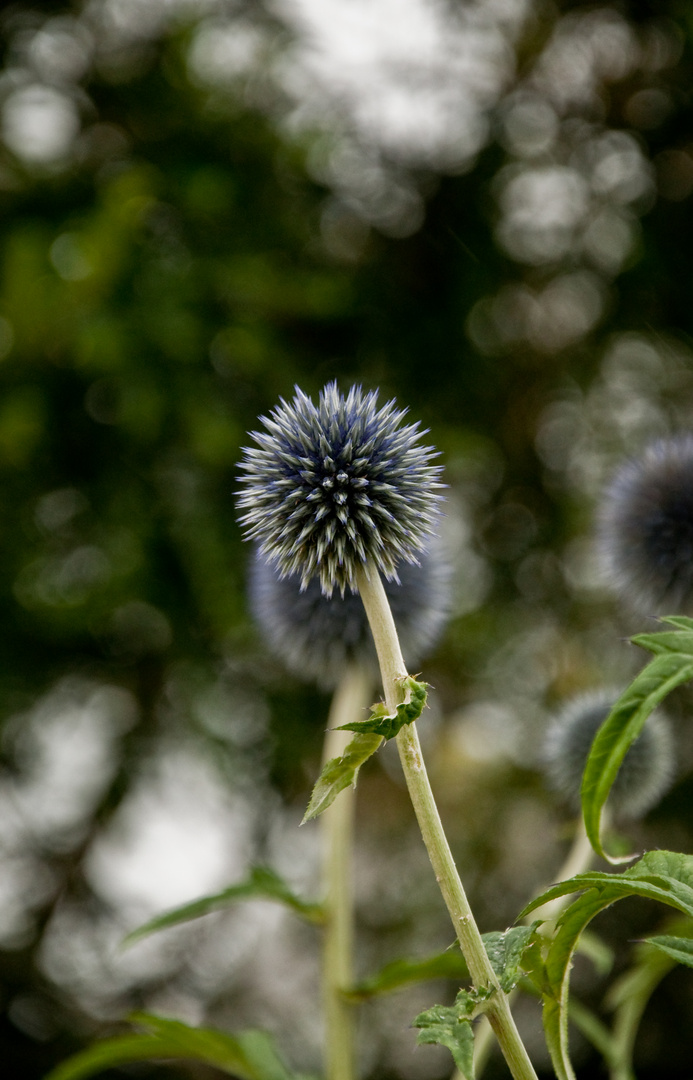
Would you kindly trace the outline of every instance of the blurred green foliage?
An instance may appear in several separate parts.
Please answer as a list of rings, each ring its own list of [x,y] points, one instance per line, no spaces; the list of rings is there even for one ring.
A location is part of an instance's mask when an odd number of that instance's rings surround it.
[[[536,740],[538,715],[571,690],[632,672],[633,659],[619,654],[619,637],[636,629],[585,576],[579,540],[588,534],[593,497],[612,464],[648,436],[690,423],[693,400],[693,330],[688,239],[693,236],[690,11],[678,3],[543,4],[536,1],[513,39],[503,90],[488,109],[491,134],[477,156],[459,170],[382,155],[381,167],[420,195],[426,214],[421,225],[391,236],[309,164],[326,133],[284,124],[282,92],[269,90],[262,71],[213,89],[193,77],[188,59],[202,13],[195,10],[94,54],[70,86],[46,79],[76,102],[82,129],[60,161],[23,157],[8,135],[0,151],[0,592],[5,628],[0,641],[0,713],[6,722],[2,780],[23,775],[17,722],[66,676],[124,688],[136,703],[136,720],[124,729],[113,771],[71,842],[52,845],[37,832],[27,844],[51,877],[23,931],[4,936],[0,1054],[11,1074],[32,1080],[99,1030],[102,1019],[46,973],[43,937],[60,907],[74,899],[87,915],[109,907],[84,875],[84,859],[170,732],[193,734],[231,785],[257,767],[280,806],[301,814],[317,770],[327,700],[286,677],[259,641],[245,603],[245,551],[234,516],[235,474],[245,434],[296,383],[313,396],[329,379],[375,387],[409,407],[442,452],[466,578],[451,629],[431,664],[441,715],[436,776],[459,858],[472,865],[483,930],[510,922],[558,853],[558,839],[533,861],[521,837],[552,814],[526,754],[480,766],[459,736],[465,708],[511,705]],[[594,96],[564,106],[561,141],[536,158],[518,150],[509,116],[519,100],[550,100],[547,78],[530,81],[556,32],[598,11],[629,29],[642,58],[614,72],[594,66]],[[609,153],[593,177],[593,231],[540,259],[502,231],[514,180],[525,169],[573,169]],[[6,121],[11,93],[37,81],[27,42],[55,17],[98,28],[108,4],[11,4],[2,14]],[[386,770],[363,784],[363,815],[372,845],[407,850],[401,792]],[[669,1077],[690,1075],[686,1023],[661,997],[643,1045],[642,1079],[662,1075],[656,1054],[665,1052]],[[230,735],[207,701],[213,693],[233,712],[239,681],[267,720],[267,736]],[[385,931],[364,903],[363,951],[385,963],[421,908],[406,909]],[[674,820],[680,845],[691,841],[693,805],[684,779],[657,817],[646,842],[656,845]],[[279,51],[291,37],[261,5],[236,5],[226,18],[256,21]],[[123,1010],[155,997],[165,980],[141,975],[115,994]],[[225,1020],[244,995],[236,986],[209,1006]],[[434,912],[426,926],[421,952],[446,945]],[[622,228],[633,241],[615,263],[604,239]],[[371,1054],[371,1076],[401,1075],[378,1048]],[[628,132],[632,142],[598,156],[604,134]],[[645,177],[642,194],[612,196],[632,176]],[[508,869],[508,843],[527,872]],[[140,1075],[194,1075],[180,1067]],[[641,934],[639,912],[622,936]],[[683,736],[682,761],[691,757],[691,736]],[[584,1076],[594,1075],[594,1061],[585,1050]],[[348,124],[327,139],[353,138]],[[445,1074],[438,1058],[426,1074]]]

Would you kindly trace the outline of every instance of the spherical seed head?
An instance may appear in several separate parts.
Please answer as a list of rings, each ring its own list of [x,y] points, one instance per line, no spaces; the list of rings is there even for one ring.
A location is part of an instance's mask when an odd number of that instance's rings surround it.
[[[396,579],[398,562],[414,562],[431,534],[438,514],[440,467],[430,464],[437,452],[420,444],[419,424],[402,425],[405,410],[396,410],[394,400],[377,409],[377,392],[364,393],[358,385],[342,396],[333,381],[321,392],[317,406],[297,387],[293,403],[282,402],[268,417],[260,418],[267,431],[251,433],[257,447],[246,448],[241,466],[246,475],[240,479],[246,485],[238,500],[246,539],[256,540],[264,557],[276,567],[281,576],[297,575],[303,589],[316,576],[328,598],[336,586],[343,597],[346,588],[356,591],[356,569],[368,563],[376,567],[389,580]]]
[[[617,692],[595,692],[580,695],[567,704],[548,729],[544,751],[544,767],[548,784],[577,813],[580,808],[580,792],[583,772],[595,735],[619,696]],[[609,806],[620,816],[635,819],[641,817],[658,802],[669,787],[674,775],[674,752],[669,724],[659,711],[650,715],[639,736],[628,750],[609,795]]]
[[[268,643],[291,671],[301,677],[325,687],[334,686],[350,663],[358,663],[378,673],[378,662],[364,607],[359,597],[348,591],[342,598],[335,594],[329,599],[324,596],[316,578],[302,592],[298,575],[282,578],[257,550],[249,574],[249,592],[251,609]],[[450,614],[452,567],[439,538],[434,538],[430,548],[421,553],[418,564],[402,564],[398,581],[385,581],[385,589],[393,615],[407,668],[415,671],[419,661],[436,643]]]
[[[693,434],[685,434],[655,441],[638,458],[627,463],[619,470],[605,495],[599,517],[599,544],[603,566],[615,589],[630,606],[644,614],[678,614],[693,611]]]

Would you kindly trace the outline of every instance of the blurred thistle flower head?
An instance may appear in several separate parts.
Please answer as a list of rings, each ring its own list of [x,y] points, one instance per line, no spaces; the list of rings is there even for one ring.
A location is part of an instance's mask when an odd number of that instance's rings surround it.
[[[359,597],[348,591],[343,597],[325,598],[315,577],[303,591],[298,574],[282,578],[257,550],[249,574],[249,592],[251,609],[268,643],[293,674],[327,688],[336,684],[349,664],[355,663],[368,667],[377,677],[378,661],[364,607]],[[402,564],[398,582],[386,581],[385,588],[408,670],[414,670],[423,656],[433,648],[442,633],[451,609],[452,565],[444,550],[442,541],[435,537],[428,549],[421,553],[418,564]]]
[[[558,794],[575,813],[579,812],[581,804],[580,793],[583,772],[594,738],[619,696],[619,692],[596,691],[579,695],[567,704],[548,728],[544,750],[544,768],[548,786]],[[656,711],[650,715],[639,736],[629,748],[610,792],[609,807],[620,816],[633,819],[640,818],[661,799],[670,786],[674,775],[674,748],[669,724],[660,712]]]
[[[598,519],[599,550],[605,573],[620,597],[634,609],[644,614],[693,614],[693,434],[682,434],[658,440],[647,447],[639,457],[626,463],[616,474],[604,496]]]
[[[303,590],[315,576],[327,598],[337,587],[343,597],[347,587],[356,592],[356,568],[370,564],[382,572],[387,580],[397,580],[397,563],[414,563],[432,533],[438,516],[441,467],[430,464],[437,451],[419,443],[422,433],[418,424],[402,425],[406,410],[396,409],[394,400],[377,409],[377,392],[364,393],[360,386],[353,386],[345,398],[338,390],[334,381],[321,392],[317,407],[298,387],[291,405],[284,401],[261,421],[266,430],[252,433],[256,446],[244,450],[242,483],[246,484],[237,501],[246,538],[257,542],[263,556],[277,569],[281,577],[295,575]]]

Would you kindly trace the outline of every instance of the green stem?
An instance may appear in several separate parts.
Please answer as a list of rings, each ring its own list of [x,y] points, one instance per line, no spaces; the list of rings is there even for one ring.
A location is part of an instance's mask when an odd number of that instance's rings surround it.
[[[486,1013],[513,1077],[517,1080],[536,1080],[536,1075],[520,1037],[509,1007],[507,996],[501,989],[488,957],[454,862],[433,796],[422,755],[414,723],[403,727],[397,736],[398,749],[411,799],[428,854],[474,984],[478,988],[492,988],[496,991],[489,1000]],[[357,571],[357,584],[372,631],[380,664],[386,703],[392,713],[403,700],[404,692],[401,680],[407,675],[392,616],[382,583],[376,569],[370,565]]]
[[[353,824],[355,804],[355,788],[347,787],[321,817],[324,852],[323,856],[326,923],[324,929],[323,968],[323,989],[326,1029],[326,1063],[327,1080],[354,1080],[353,1006],[344,998],[344,990],[353,983],[352,959],[353,951],[353,901],[352,878]],[[324,745],[323,763],[342,754],[354,733],[336,730],[338,726],[360,718],[371,698],[371,679],[361,667],[350,667],[344,674],[334,693]]]
[[[571,847],[563,864],[553,880],[558,881],[563,881],[588,871],[594,860],[595,854],[586,834],[583,820],[581,817],[576,824],[576,830]],[[553,925],[545,925],[555,923],[559,916],[572,900],[572,894],[558,897],[536,909],[532,912],[527,921],[539,919],[544,920],[545,928],[540,928],[540,932],[548,935],[553,932]]]

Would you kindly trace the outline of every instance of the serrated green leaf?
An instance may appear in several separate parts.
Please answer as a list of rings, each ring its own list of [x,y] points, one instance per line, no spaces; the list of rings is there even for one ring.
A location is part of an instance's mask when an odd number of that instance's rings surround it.
[[[633,642],[656,654],[619,698],[596,735],[584,770],[581,793],[583,814],[587,835],[596,853],[613,863],[628,861],[636,856],[612,857],[605,852],[601,837],[601,821],[602,811],[625,755],[651,713],[672,690],[693,678],[693,621],[682,617],[673,616],[661,620],[679,629],[635,636]]]
[[[652,851],[646,853],[635,865],[619,873],[609,873],[590,871],[554,885],[528,904],[519,915],[520,920],[553,898],[592,889],[611,897],[609,903],[629,895],[637,895],[660,901],[681,911],[685,914],[693,916],[693,856],[676,852]],[[560,926],[565,916],[564,912],[557,922]]]
[[[676,627],[674,632],[666,630],[653,633],[636,635],[630,640],[654,653],[666,652],[681,653],[693,656],[693,620],[685,616],[663,616],[658,621]]]
[[[318,816],[329,807],[339,793],[351,784],[355,784],[360,767],[379,747],[383,740],[382,736],[375,734],[357,734],[349,743],[341,757],[332,759],[326,763],[314,787],[309,804],[303,819],[302,824]]]
[[[679,629],[693,633],[693,618],[685,616],[663,616],[659,621],[678,627]]]
[[[434,1026],[422,1028],[417,1037],[417,1044],[439,1044],[450,1050],[456,1066],[464,1080],[474,1080],[474,1036],[470,1021],[462,1021],[448,1027]]]
[[[643,942],[635,949],[635,961],[631,968],[623,974],[611,988],[607,1000],[607,1005],[614,1010],[614,1017],[612,1047],[610,1060],[612,1080],[635,1080],[632,1064],[634,1046],[643,1013],[653,993],[662,980],[676,966],[676,961],[664,952],[649,948],[647,942]],[[678,937],[693,935],[693,922],[688,919],[677,919],[669,924],[669,929]]]
[[[468,977],[467,965],[459,949],[455,946],[445,952],[419,960],[400,959],[393,961],[369,978],[351,987],[345,995],[351,1001],[362,1001],[374,996],[390,992],[409,984],[440,978],[452,978],[460,980]]]
[[[418,1015],[412,1025],[421,1029],[417,1037],[417,1044],[438,1044],[447,1047],[451,1052],[456,1065],[465,1080],[474,1080],[473,1045],[473,1033],[471,1021],[488,998],[489,992],[471,992],[463,990],[458,993],[454,1006],[434,1006]]]
[[[354,739],[349,743],[341,757],[332,759],[326,763],[318,780],[315,785],[302,824],[318,816],[333,802],[339,792],[351,784],[355,784],[360,767],[379,747],[383,739],[392,739],[405,724],[410,724],[420,716],[426,701],[428,684],[418,682],[409,675],[400,680],[410,699],[397,707],[396,714],[390,716],[382,702],[372,706],[370,718],[341,726],[338,730],[347,730],[356,732]]]
[[[493,932],[482,935],[487,954],[503,990],[508,994],[525,973],[522,963],[525,954],[536,938],[536,931],[540,923],[538,921],[526,926],[515,926],[503,932]]]
[[[693,940],[689,938],[683,938],[671,935],[658,935],[646,939],[648,944],[652,945],[677,963],[682,964],[689,967],[693,967]]]
[[[107,1069],[130,1063],[176,1056],[172,1052],[164,1053],[161,1040],[155,1036],[137,1035],[124,1035],[104,1040],[74,1055],[62,1062],[45,1076],[43,1080],[78,1080],[95,1075]],[[246,1075],[240,1068],[237,1075],[244,1080]]]
[[[468,990],[462,989],[456,994],[455,1003],[451,1006],[435,1005],[419,1014],[413,1022],[413,1026],[420,1028],[438,1025],[445,1025],[466,1020],[470,1021],[481,1011],[493,992],[492,990]]]
[[[324,921],[324,910],[320,904],[301,900],[272,869],[264,867],[254,867],[245,881],[212,895],[206,896],[156,917],[131,932],[123,941],[124,948],[157,931],[195,919],[215,911],[221,910],[240,900],[257,898],[266,899],[281,903],[308,922],[319,924]]]
[[[661,631],[651,634],[639,634],[632,637],[630,641],[657,655],[682,656],[690,659],[693,648],[693,632],[678,630],[676,631]]]
[[[240,1080],[293,1080],[276,1053],[270,1036],[260,1031],[250,1031],[234,1036],[212,1029],[191,1027],[181,1022],[146,1014],[135,1014],[130,1021],[148,1031],[144,1034],[129,1034],[102,1041],[66,1060],[46,1076],[44,1080],[81,1080],[109,1068],[145,1060],[185,1059],[205,1062]]]
[[[543,1017],[547,1041],[558,1080],[575,1080],[568,1052],[568,1003],[569,973],[573,956],[582,933],[594,916],[617,900],[629,896],[636,895],[660,901],[688,915],[693,917],[693,856],[663,851],[648,852],[635,866],[619,874],[589,873],[579,875],[550,889],[526,907],[520,918],[554,897],[587,890],[559,916],[556,933],[546,956],[546,974],[548,985],[544,998]]]
[[[215,1029],[195,1028],[181,1022],[145,1013],[138,1013],[131,1016],[131,1022],[149,1029],[161,1038],[179,1046],[181,1052],[176,1056],[185,1056],[184,1051],[199,1049],[201,1059],[212,1063],[215,1056],[219,1067],[231,1072],[238,1067],[230,1059],[239,1057],[244,1065],[257,1080],[291,1080],[291,1074],[286,1068],[277,1054],[271,1037],[263,1031],[252,1030],[233,1036]]]
[[[419,718],[426,703],[429,684],[417,681],[408,675],[405,679],[399,680],[409,695],[409,700],[397,707],[396,714],[388,714],[386,706],[381,703],[371,706],[371,716],[365,720],[352,722],[341,726],[338,730],[347,730],[359,733],[371,733],[379,735],[388,740],[396,736],[401,728],[405,725],[410,724]]]
[[[539,994],[542,998],[550,990],[546,974],[543,950],[543,938],[538,934],[525,950],[522,959],[522,968],[524,972],[524,978],[519,979],[519,983],[524,991],[534,994]]]
[[[388,964],[372,976],[349,989],[345,994],[351,1001],[361,1001],[377,995],[393,991],[405,985],[440,978],[453,978],[459,980],[468,978],[468,969],[463,956],[456,946],[446,951],[420,960],[398,959]],[[540,924],[536,922],[530,926],[514,927],[504,933],[494,932],[483,935],[483,940],[493,967],[505,991],[509,992],[532,965],[526,962],[529,950],[534,942],[536,927]]]

